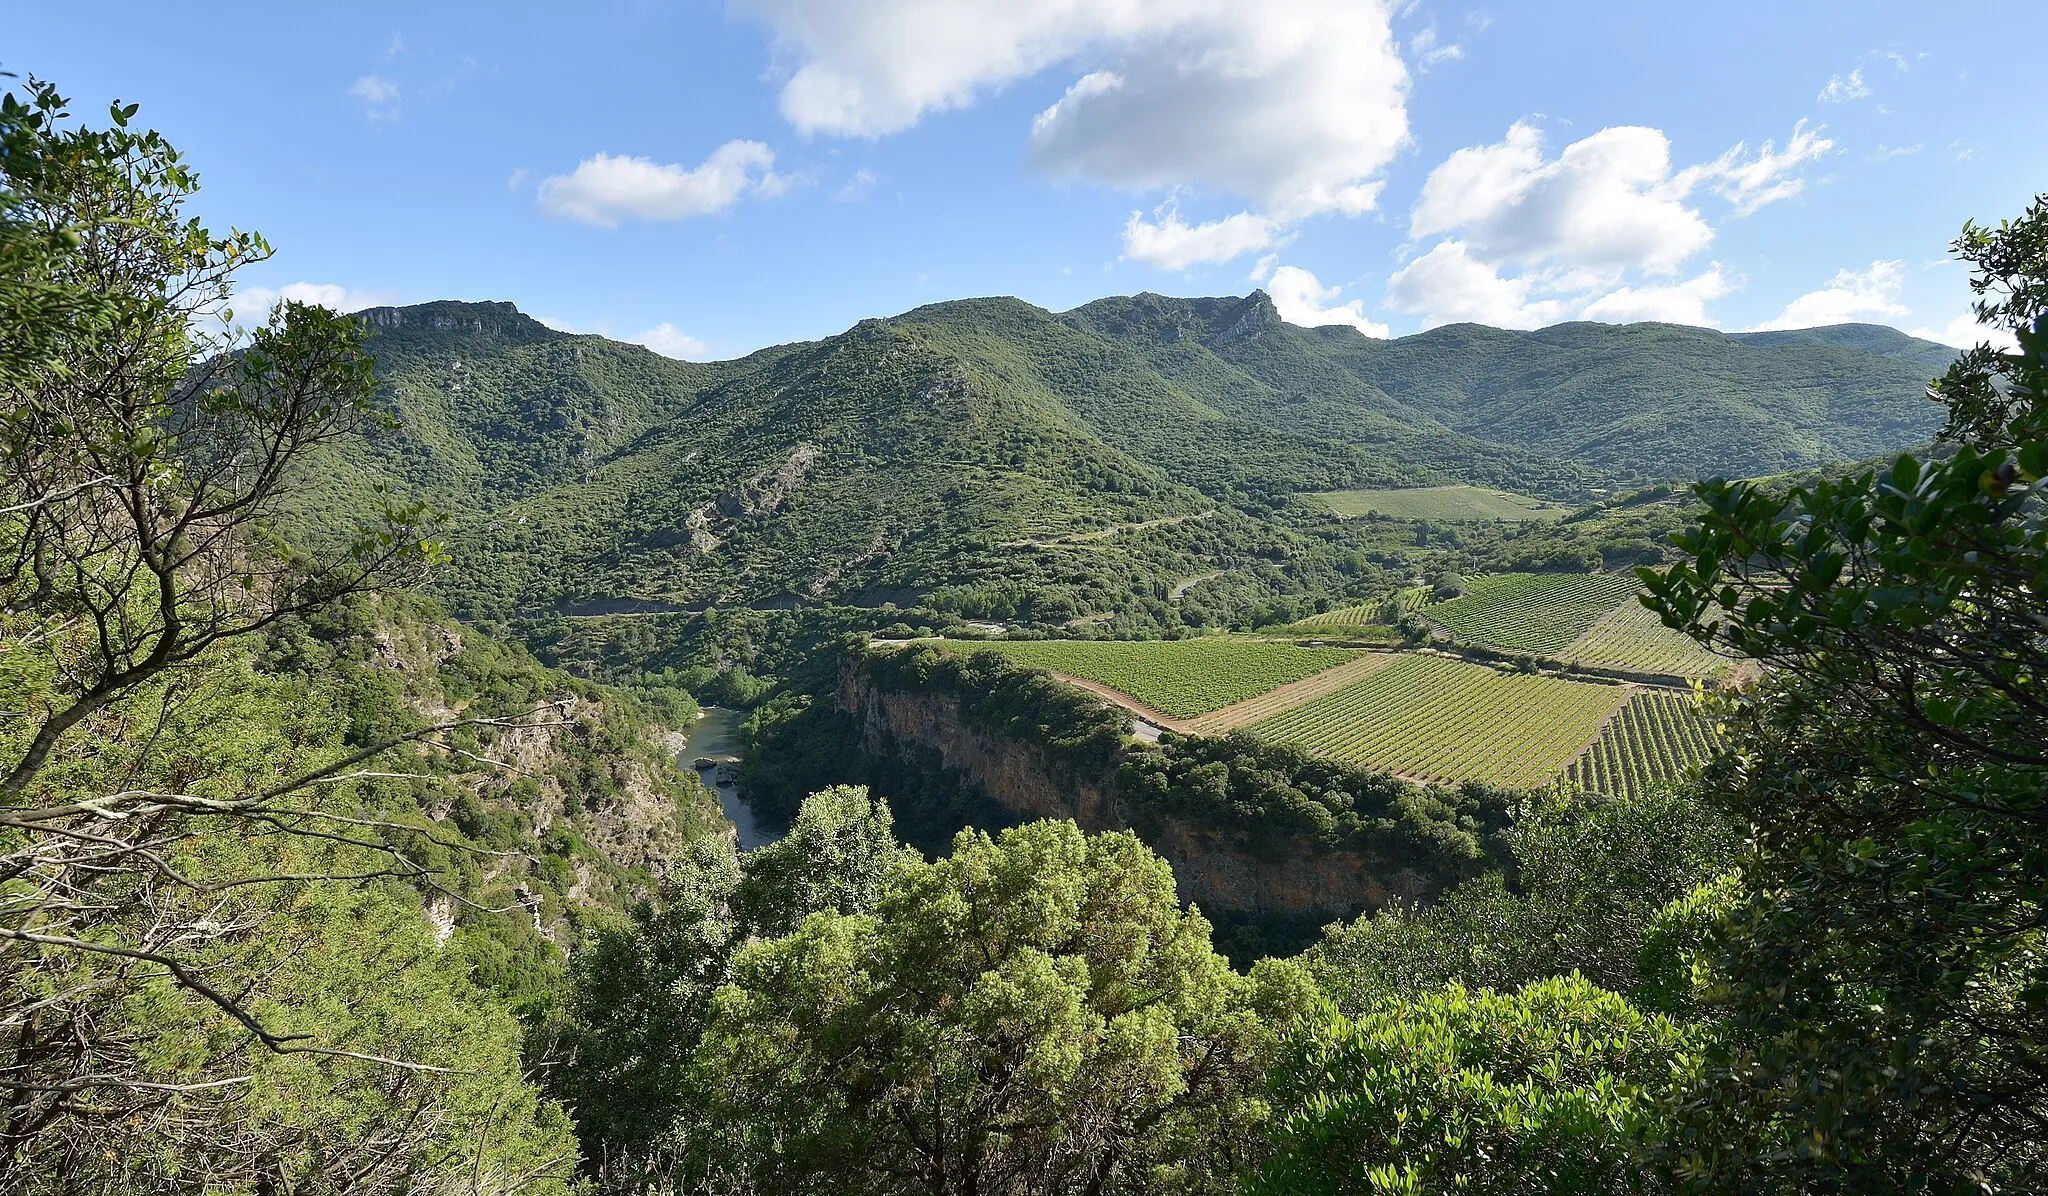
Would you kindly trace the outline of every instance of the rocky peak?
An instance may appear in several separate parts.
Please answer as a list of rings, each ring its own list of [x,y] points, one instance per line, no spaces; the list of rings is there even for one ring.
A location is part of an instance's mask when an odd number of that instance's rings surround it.
[[[536,342],[557,339],[564,336],[520,312],[510,301],[434,301],[426,303],[400,307],[372,307],[356,313],[354,317],[377,329],[380,334],[401,333],[436,333],[491,337],[522,342]]]
[[[1256,289],[1241,302],[1232,322],[1213,338],[1213,343],[1226,344],[1249,338],[1283,322],[1269,295],[1261,289]]]

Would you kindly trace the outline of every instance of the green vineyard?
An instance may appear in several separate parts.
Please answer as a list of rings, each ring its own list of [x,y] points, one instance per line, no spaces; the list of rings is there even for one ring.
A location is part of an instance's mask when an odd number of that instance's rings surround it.
[[[1254,734],[1340,760],[1415,777],[1447,781],[1475,780],[1509,787],[1528,787],[1552,781],[1600,730],[1603,721],[1629,695],[1627,688],[1506,672],[1439,656],[1407,656],[1341,689],[1251,724]]]
[[[1553,654],[1571,644],[1635,593],[1638,585],[1633,577],[1608,574],[1499,574],[1472,579],[1464,596],[1423,608],[1422,613],[1462,640],[1501,649]]]
[[[1582,790],[1630,797],[1679,776],[1711,751],[1712,730],[1691,694],[1665,690],[1640,690],[1607,725],[1597,742],[1569,766],[1565,779]]]
[[[1708,678],[1720,677],[1729,671],[1732,662],[1705,649],[1689,637],[1664,626],[1657,615],[1631,599],[1593,625],[1582,637],[1557,654],[1560,658],[1578,663],[1681,676]]]
[[[1361,490],[1326,492],[1318,495],[1334,514],[1348,518],[1371,514],[1390,518],[1446,521],[1475,520],[1529,521],[1559,519],[1567,509],[1548,505],[1539,500],[1508,492],[1464,485],[1382,490]]]
[[[1305,648],[1290,644],[1211,637],[1176,641],[1013,641],[952,645],[967,651],[990,647],[1020,664],[1064,673],[1114,688],[1167,715],[1183,718],[1204,714],[1357,658],[1357,652],[1341,648]]]

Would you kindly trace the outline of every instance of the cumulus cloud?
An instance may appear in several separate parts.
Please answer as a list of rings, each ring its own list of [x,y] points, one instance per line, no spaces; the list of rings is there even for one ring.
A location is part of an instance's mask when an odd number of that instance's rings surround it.
[[[1254,275],[1255,280],[1263,278],[1264,288],[1282,319],[1289,323],[1306,327],[1341,325],[1352,327],[1370,338],[1385,339],[1392,335],[1387,325],[1370,320],[1365,314],[1362,300],[1356,299],[1340,304],[1332,302],[1341,294],[1341,287],[1324,287],[1312,272],[1293,266],[1271,266],[1271,262],[1263,262]]]
[[[1979,323],[1973,312],[1966,312],[1937,327],[1922,327],[1911,330],[1910,335],[1961,349],[1973,348],[1980,344],[1988,343],[2002,350],[2010,352],[2017,349],[2017,339],[2009,330],[1987,327]]]
[[[672,221],[713,214],[729,209],[745,196],[776,196],[788,187],[790,180],[773,172],[774,152],[759,141],[733,140],[717,148],[697,167],[658,163],[648,158],[599,153],[582,161],[572,173],[544,178],[538,189],[539,206],[551,214],[606,228],[615,228],[625,217],[653,221]]]
[[[1204,16],[1176,30],[1126,47],[1113,74],[1101,70],[1084,76],[1033,123],[1029,160],[1053,177],[1082,178],[1137,190],[1192,185],[1247,198],[1278,222],[1329,212],[1357,215],[1375,206],[1381,185],[1377,175],[1408,140],[1405,100],[1410,78],[1394,41],[1385,5],[1369,0],[1302,0],[1292,5],[1196,4],[1181,6]]]
[[[1909,310],[1897,301],[1905,280],[1905,263],[1898,260],[1878,260],[1862,271],[1841,270],[1823,287],[1794,298],[1777,317],[1756,326],[1753,331],[1805,328],[1904,316]]]
[[[709,346],[703,341],[684,332],[671,323],[664,322],[623,339],[639,344],[661,355],[680,360],[705,360],[709,355]]]
[[[836,0],[742,0],[741,7],[771,27],[785,75],[780,98],[782,113],[801,131],[874,137],[907,128],[929,113],[965,107],[997,89],[1058,67],[1075,73],[1063,96],[1034,120],[1028,135],[1029,162],[1051,177],[1092,181],[1137,191],[1193,186],[1250,200],[1264,217],[1284,224],[1325,211],[1356,214],[1374,207],[1384,167],[1407,141],[1408,72],[1392,33],[1387,0],[1298,0],[1286,5],[1252,5],[1233,0],[1052,0],[1024,5],[1001,0],[875,0],[855,6]]]
[[[375,73],[360,76],[350,88],[348,94],[362,104],[367,118],[373,123],[395,122],[401,116],[402,92],[398,83]]]
[[[1865,80],[1860,65],[1846,75],[1833,75],[1816,97],[1818,102],[1829,103],[1844,103],[1868,97],[1872,92]]]
[[[1614,323],[1649,321],[1712,327],[1718,325],[1704,309],[1707,303],[1732,293],[1734,285],[1721,265],[1715,262],[1708,270],[1692,278],[1668,285],[1623,286],[1593,299],[1580,312],[1581,319]]]
[[[1554,159],[1545,159],[1540,130],[1518,121],[1499,144],[1457,150],[1427,178],[1409,228],[1415,238],[1461,230],[1467,249],[1489,261],[1529,265],[1556,258],[1577,267],[1612,271],[1632,267],[1667,274],[1710,243],[1714,233],[1700,213],[1685,202],[1689,179],[1673,179],[1669,140],[1660,130],[1638,127],[1610,127],[1569,145]]]
[[[1169,203],[1153,213],[1155,220],[1148,220],[1142,212],[1133,212],[1124,230],[1124,256],[1161,269],[1179,271],[1194,265],[1223,262],[1273,245],[1277,231],[1270,220],[1244,211],[1220,220],[1192,225],[1183,222],[1175,205]]]
[[[1833,151],[1835,144],[1802,121],[1782,147],[1767,139],[1753,152],[1741,142],[1711,161],[1676,168],[1669,138],[1659,129],[1631,126],[1608,127],[1567,145],[1552,158],[1535,124],[1514,123],[1500,142],[1456,150],[1428,175],[1409,221],[1413,241],[1440,241],[1388,282],[1393,306],[1423,315],[1425,326],[1467,319],[1523,328],[1575,309],[1587,319],[1713,323],[1704,306],[1734,288],[1719,266],[1684,281],[1669,282],[1712,243],[1716,233],[1699,200],[1718,197],[1736,218],[1801,192],[1801,167]]]
[[[1562,300],[1534,298],[1535,277],[1503,277],[1494,266],[1474,258],[1465,242],[1448,239],[1394,273],[1388,284],[1388,302],[1394,309],[1421,314],[1424,329],[1456,322],[1471,322],[1520,329],[1540,327],[1561,319],[1567,308]]]
[[[229,305],[238,324],[251,327],[264,322],[280,301],[288,300],[325,307],[344,314],[393,303],[393,295],[386,291],[361,290],[340,285],[296,281],[277,288],[255,286],[244,288],[235,293]]]

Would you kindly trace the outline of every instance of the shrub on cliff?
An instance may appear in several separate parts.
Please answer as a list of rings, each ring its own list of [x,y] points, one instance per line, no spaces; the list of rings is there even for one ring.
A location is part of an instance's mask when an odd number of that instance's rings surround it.
[[[1395,777],[1316,756],[1291,746],[1265,743],[1244,731],[1218,738],[1164,734],[1157,750],[1129,752],[1118,769],[1117,788],[1136,818],[1167,817],[1247,835],[1254,848],[1280,850],[1301,836],[1373,855],[1384,862],[1447,878],[1470,873],[1489,852],[1493,833],[1504,825],[1512,794],[1477,784],[1423,788]]]
[[[884,689],[942,694],[957,698],[964,721],[975,728],[1031,742],[1047,750],[1056,760],[1082,771],[1106,771],[1124,739],[1126,718],[1097,699],[1060,682],[1043,670],[1019,666],[996,651],[979,651],[964,659],[924,645],[869,655],[866,666],[873,681]]]

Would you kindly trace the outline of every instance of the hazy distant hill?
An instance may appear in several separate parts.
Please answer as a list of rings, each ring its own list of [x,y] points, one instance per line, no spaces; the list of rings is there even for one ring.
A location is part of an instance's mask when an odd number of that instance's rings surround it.
[[[1572,501],[1599,487],[1663,478],[1766,473],[1870,455],[1925,439],[1939,414],[1920,394],[1949,351],[1866,325],[1739,336],[1665,325],[1570,324],[1529,334],[1462,325],[1382,343],[1341,328],[1303,329],[1281,322],[1263,292],[1244,299],[1109,298],[1060,315],[1003,297],[936,304],[826,338],[711,364],[676,362],[634,345],[551,331],[505,304],[444,302],[367,311],[383,394],[405,429],[331,463],[320,478],[323,495],[381,484],[447,511],[457,565],[444,583],[469,611],[661,608],[709,603],[902,600],[938,587],[1106,577],[1105,592],[1210,570],[1228,552],[1283,558],[1265,514],[1301,491],[1470,480]],[[1129,534],[1086,536],[1128,525],[1158,525]]]

